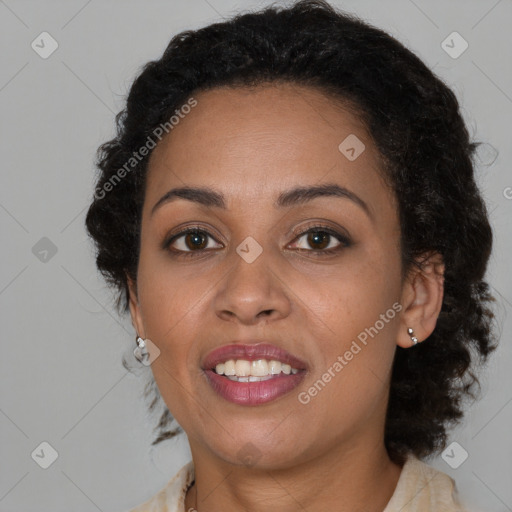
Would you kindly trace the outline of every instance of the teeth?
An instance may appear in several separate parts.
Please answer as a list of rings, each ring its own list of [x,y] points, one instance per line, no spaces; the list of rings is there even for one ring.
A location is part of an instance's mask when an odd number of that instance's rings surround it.
[[[223,363],[217,364],[215,370],[217,374],[226,376],[233,380],[241,382],[253,382],[261,380],[266,380],[274,375],[278,375],[282,372],[287,375],[299,373],[298,369],[292,367],[288,364],[275,360],[268,361],[264,359],[250,361],[241,359],[237,360],[230,359]]]
[[[277,374],[281,373],[281,361],[271,360],[268,365],[269,371],[272,374]]]
[[[233,381],[238,382],[256,382],[268,380],[274,378],[270,375],[266,375],[268,376],[259,377],[255,376],[244,377],[230,376],[226,377]]]
[[[233,360],[229,360],[224,363],[224,369],[223,371],[224,375],[229,376],[234,376],[235,374],[235,361]],[[219,366],[221,365],[217,365],[216,370],[217,373],[222,374],[222,371],[219,371]]]
[[[251,372],[251,364],[249,361],[245,360],[236,360],[235,365],[235,374],[240,377],[245,376],[249,376]]]
[[[265,360],[256,360],[251,362],[251,368],[250,375],[252,376],[256,376],[260,377],[269,375],[268,368],[268,362]]]

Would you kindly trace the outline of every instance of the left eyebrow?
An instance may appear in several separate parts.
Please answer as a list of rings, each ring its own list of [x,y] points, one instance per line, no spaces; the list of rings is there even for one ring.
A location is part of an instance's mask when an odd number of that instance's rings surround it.
[[[373,219],[372,213],[366,202],[354,193],[346,188],[334,183],[322,184],[324,185],[298,187],[282,192],[274,203],[274,208],[288,208],[292,206],[303,204],[319,197],[335,197],[349,199],[363,209],[368,216]],[[207,207],[211,207],[223,209],[227,209],[225,198],[222,194],[208,187],[184,187],[171,189],[158,200],[151,210],[151,216],[160,207],[164,204],[171,202],[179,198],[200,204]]]
[[[346,188],[333,183],[314,186],[298,187],[284,192],[279,195],[277,200],[274,204],[275,207],[288,207],[302,204],[318,197],[336,197],[349,199],[363,209],[368,216],[373,219],[372,213],[367,203],[361,198],[353,192]]]

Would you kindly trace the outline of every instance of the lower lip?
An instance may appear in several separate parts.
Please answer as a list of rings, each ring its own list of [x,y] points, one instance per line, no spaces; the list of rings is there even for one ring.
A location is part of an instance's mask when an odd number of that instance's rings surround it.
[[[257,405],[269,402],[278,398],[288,393],[299,385],[303,379],[306,372],[302,370],[295,374],[286,375],[282,374],[276,377],[264,381],[250,382],[236,382],[218,374],[212,370],[206,370],[205,372],[212,387],[220,396],[231,402],[241,405]]]

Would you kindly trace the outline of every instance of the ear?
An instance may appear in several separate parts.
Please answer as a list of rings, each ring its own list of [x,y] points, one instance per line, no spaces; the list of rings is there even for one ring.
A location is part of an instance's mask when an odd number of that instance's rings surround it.
[[[145,339],[145,331],[140,306],[138,300],[136,283],[127,275],[127,280],[129,291],[129,306],[132,323],[135,330],[138,335]]]
[[[408,332],[408,328],[412,328],[419,344],[429,337],[435,328],[442,305],[444,293],[444,274],[445,268],[441,253],[436,252],[425,254],[421,260],[422,270],[413,267],[404,283],[401,300],[403,310],[400,321],[400,330],[398,335],[397,344],[404,349],[414,345]]]

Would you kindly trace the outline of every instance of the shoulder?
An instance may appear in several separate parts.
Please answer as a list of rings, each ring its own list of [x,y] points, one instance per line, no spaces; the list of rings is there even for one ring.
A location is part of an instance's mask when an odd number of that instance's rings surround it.
[[[135,508],[131,509],[126,512],[184,512],[184,500],[186,492],[188,488],[194,480],[194,470],[193,461],[189,461],[171,478],[164,488],[151,498]]]
[[[427,510],[434,512],[467,512],[462,507],[459,501],[455,482],[450,476],[430,466],[413,456],[409,456],[404,465],[395,491],[384,512],[416,512]]]

